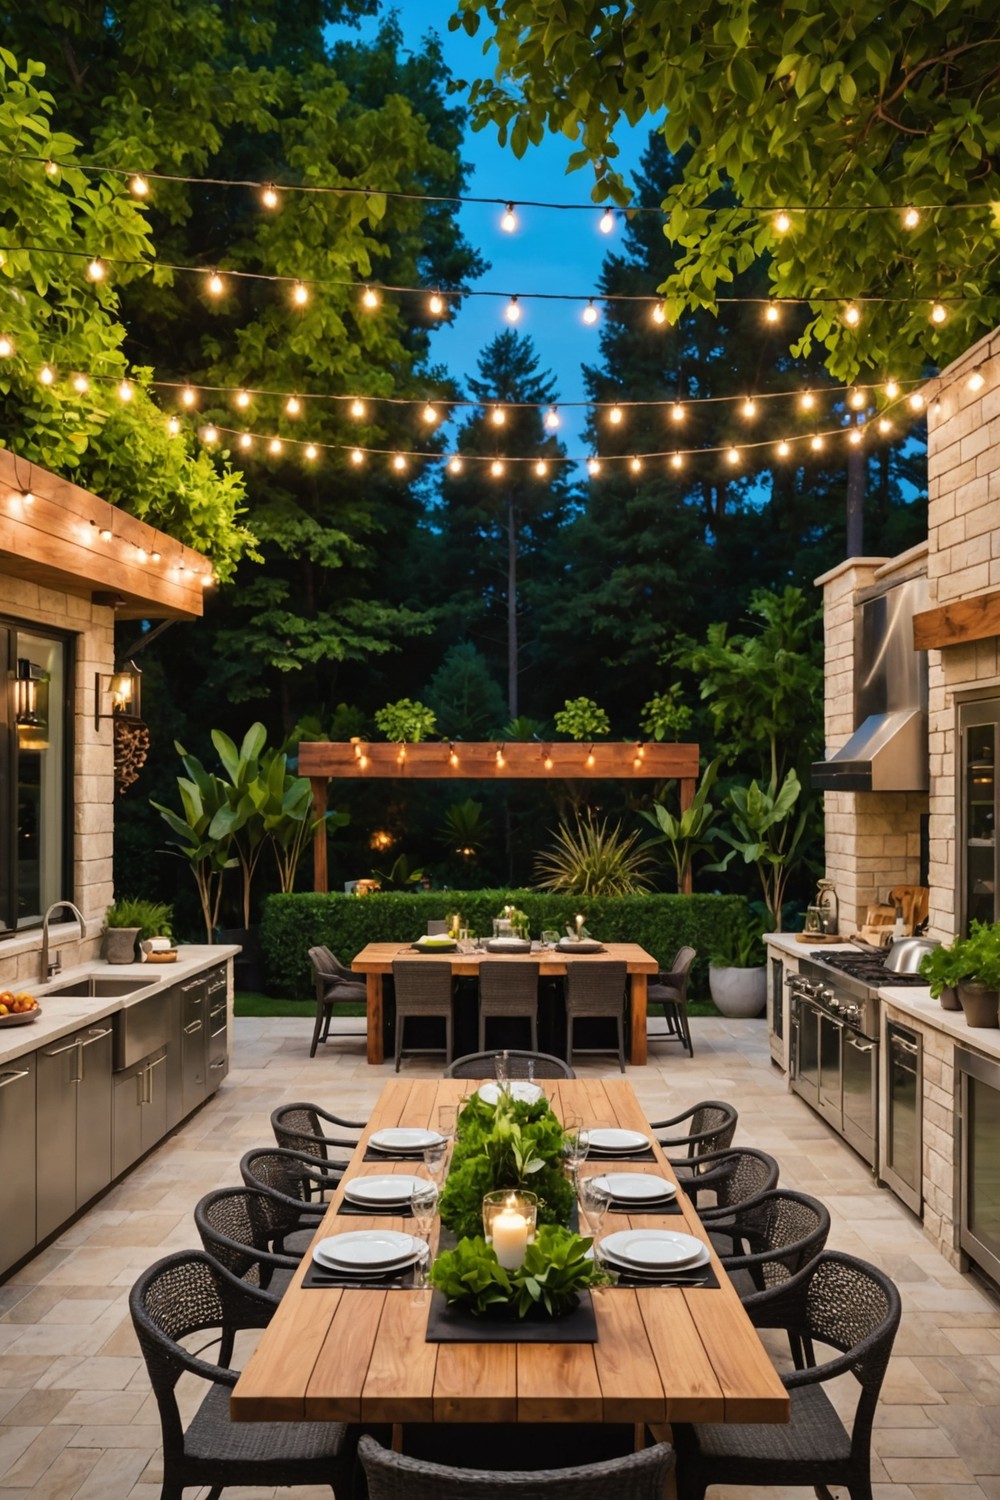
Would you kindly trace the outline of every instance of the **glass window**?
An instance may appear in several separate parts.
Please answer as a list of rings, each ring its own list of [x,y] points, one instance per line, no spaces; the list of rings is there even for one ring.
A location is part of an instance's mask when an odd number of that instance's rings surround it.
[[[1000,699],[962,704],[959,709],[960,750],[959,821],[959,886],[961,931],[966,931],[971,920],[994,922],[998,915],[998,853],[996,826],[998,806],[997,747],[1000,730]]]
[[[72,670],[72,649],[70,639],[13,624],[0,626],[0,659],[5,659],[9,688],[0,725],[0,789],[6,833],[0,833],[0,928],[8,931],[40,924],[45,909],[69,891],[71,752],[70,686]]]

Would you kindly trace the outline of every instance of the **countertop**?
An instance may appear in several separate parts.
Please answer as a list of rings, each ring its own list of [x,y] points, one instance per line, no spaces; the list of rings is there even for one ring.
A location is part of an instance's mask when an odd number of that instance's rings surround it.
[[[179,945],[177,962],[162,965],[145,963],[117,964],[95,961],[63,970],[44,985],[18,985],[36,996],[42,1012],[38,1019],[28,1024],[0,1028],[0,1067],[88,1025],[94,1024],[141,1001],[156,990],[173,986],[239,953],[239,945]],[[90,975],[119,979],[139,978],[149,982],[128,996],[98,997],[51,995],[49,991]]]

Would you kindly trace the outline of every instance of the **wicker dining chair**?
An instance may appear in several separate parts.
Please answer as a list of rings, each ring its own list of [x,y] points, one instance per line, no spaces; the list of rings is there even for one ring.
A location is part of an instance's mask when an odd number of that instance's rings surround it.
[[[649,1006],[657,1004],[662,1006],[666,1028],[664,1033],[647,1030],[648,1042],[658,1042],[668,1040],[679,1040],[685,1048],[689,1056],[694,1057],[687,1010],[687,992],[691,967],[697,955],[697,950],[689,946],[682,946],[675,955],[669,970],[658,974],[648,983],[647,1000]]]
[[[779,1164],[774,1157],[756,1148],[737,1147],[699,1157],[699,1172],[682,1179],[683,1186],[705,1226],[728,1231],[729,1225],[737,1211],[746,1210],[764,1194],[776,1188],[780,1172]],[[706,1193],[714,1193],[714,1201],[703,1206],[699,1201]]]
[[[287,1210],[268,1194],[243,1187],[216,1189],[203,1196],[195,1206],[194,1219],[205,1252],[211,1259],[245,1284],[254,1286],[276,1306],[300,1262],[300,1255],[280,1254],[273,1249],[275,1243],[283,1243],[285,1234],[299,1225],[289,1221]]]
[[[811,1195],[783,1189],[765,1191],[751,1203],[735,1209],[727,1225],[711,1224],[711,1235],[723,1265],[742,1299],[779,1287],[806,1267],[825,1247],[831,1225],[831,1216],[825,1205]]]
[[[395,996],[395,1072],[399,1071],[402,1057],[405,1021],[417,1018],[431,1018],[443,1020],[445,1030],[444,1049],[446,1065],[451,1063],[453,1055],[452,975],[450,965],[425,959],[411,960],[393,960],[392,967]],[[435,1052],[441,1048],[406,1048],[411,1054]]]
[[[236,1423],[230,1417],[230,1396],[240,1372],[229,1366],[236,1331],[265,1328],[274,1311],[270,1302],[197,1251],[182,1251],[160,1260],[140,1276],[130,1292],[130,1313],[160,1413],[163,1457],[161,1500],[181,1500],[186,1487],[208,1486],[215,1500],[226,1487],[327,1486],[338,1500],[349,1498],[356,1453],[356,1429],[337,1422],[298,1422]],[[208,1386],[202,1403],[185,1429],[177,1403],[176,1388],[183,1374],[197,1377]],[[181,1339],[219,1330],[219,1363],[188,1351]]]
[[[512,1079],[527,1079],[529,1071],[529,1063],[533,1064],[532,1076],[536,1079],[576,1078],[575,1072],[562,1058],[546,1053],[511,1049],[506,1052],[508,1063],[508,1077]],[[486,1079],[495,1078],[495,1060],[500,1049],[493,1049],[465,1055],[454,1060],[445,1071],[444,1077]]]
[[[498,960],[483,960],[479,966],[478,1046],[481,1052],[486,1049],[486,1022],[491,1019],[513,1019],[526,1020],[529,1024],[531,1049],[538,1050],[538,1001],[539,965],[535,963],[508,963]]]
[[[343,1174],[322,1162],[303,1154],[276,1147],[251,1148],[240,1160],[240,1172],[244,1185],[270,1196],[284,1213],[284,1229],[275,1247],[281,1253],[290,1242],[296,1250],[304,1247],[300,1232],[308,1230],[310,1235],[326,1212],[331,1195],[339,1185]],[[290,1241],[289,1236],[300,1234],[300,1239]]]
[[[663,1500],[667,1478],[674,1466],[674,1453],[665,1442],[612,1460],[567,1468],[524,1471],[495,1471],[452,1467],[415,1458],[387,1450],[366,1434],[359,1442],[358,1453],[367,1478],[369,1500],[519,1500],[596,1500]]]
[[[314,977],[316,1000],[316,1017],[309,1056],[314,1058],[319,1042],[325,1043],[330,1035],[331,1020],[337,1005],[360,1003],[367,1008],[367,989],[365,984],[339,961],[327,946],[312,946],[308,951]],[[357,1040],[364,1034],[356,1030],[332,1032],[334,1036],[349,1036]]]
[[[743,1303],[757,1329],[784,1329],[792,1344],[811,1352],[819,1343],[839,1352],[834,1357],[781,1375],[792,1401],[789,1424],[673,1424],[679,1500],[702,1500],[710,1485],[745,1486],[751,1493],[800,1486],[827,1495],[827,1486],[843,1486],[853,1500],[871,1500],[871,1433],[878,1400],[900,1318],[900,1296],[892,1281],[877,1268],[847,1254],[825,1251],[774,1293],[763,1293],[756,1308],[752,1298]],[[823,1387],[827,1381],[851,1373],[861,1386],[849,1432]]]
[[[619,961],[597,962],[576,961],[566,963],[565,1002],[567,1029],[567,1060],[572,1064],[574,1050],[589,1053],[614,1051],[609,1048],[574,1049],[574,1024],[579,1019],[605,1018],[615,1021],[617,1030],[617,1056],[621,1072],[625,1072],[624,1039],[624,1017],[627,964]]]
[[[726,1102],[717,1100],[704,1100],[672,1118],[649,1122],[652,1130],[673,1132],[675,1127],[687,1125],[687,1130],[680,1134],[657,1135],[657,1139],[670,1158],[672,1166],[683,1174],[694,1170],[696,1158],[701,1155],[727,1149],[732,1143],[738,1119],[737,1109]],[[686,1148],[681,1159],[672,1155],[680,1148]]]
[[[358,1135],[366,1126],[367,1122],[346,1119],[331,1113],[311,1102],[301,1101],[278,1106],[271,1114],[270,1121],[278,1146],[325,1159],[331,1159],[329,1147],[339,1148],[341,1152],[352,1153],[358,1143]],[[338,1131],[350,1131],[351,1135],[324,1133],[323,1123],[335,1126]]]

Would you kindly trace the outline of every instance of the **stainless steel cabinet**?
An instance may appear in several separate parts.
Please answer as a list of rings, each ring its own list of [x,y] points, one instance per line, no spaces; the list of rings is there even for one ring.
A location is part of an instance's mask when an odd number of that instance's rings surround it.
[[[202,1103],[207,1094],[208,1030],[207,979],[204,974],[178,986],[180,995],[181,1033],[182,1112],[186,1116]]]
[[[207,982],[208,1034],[208,1057],[207,1090],[211,1093],[217,1088],[228,1071],[228,1015],[226,970],[222,967],[209,974]]]
[[[903,1203],[919,1216],[922,1208],[922,1126],[923,1104],[922,1071],[922,1035],[918,1032],[891,1019],[887,1024],[884,1086],[886,1106],[885,1135],[882,1176]]]
[[[37,1240],[45,1239],[110,1182],[112,1171],[112,1028],[109,1022],[86,1028],[37,1052],[37,1128],[36,1132]]]
[[[0,1274],[33,1250],[36,1239],[36,1164],[34,1123],[36,1108],[36,1059],[32,1053],[0,1068],[0,1142],[4,1143],[3,1170],[0,1174]]]
[[[113,1174],[116,1178],[161,1140],[167,1131],[167,1050],[164,1046],[157,1053],[114,1075],[113,1086]]]

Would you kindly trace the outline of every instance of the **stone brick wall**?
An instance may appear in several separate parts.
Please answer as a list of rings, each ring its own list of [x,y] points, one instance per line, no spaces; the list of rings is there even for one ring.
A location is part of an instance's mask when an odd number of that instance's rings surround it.
[[[824,793],[826,875],[835,882],[840,906],[841,931],[850,934],[861,928],[869,905],[885,900],[889,889],[898,884],[917,884],[920,871],[920,818],[928,809],[927,794],[908,792],[859,793],[829,792]],[[824,592],[825,686],[825,733],[827,757],[843,747],[856,727],[854,720],[855,635],[859,594],[920,570],[926,548],[917,547],[895,559],[873,558],[850,559],[816,580]]]
[[[64,967],[97,957],[105,912],[113,897],[113,859],[114,796],[112,726],[106,721],[94,729],[94,673],[110,674],[114,663],[113,610],[95,605],[87,598],[63,593],[14,577],[0,569],[0,613],[28,626],[39,625],[73,634],[76,638],[76,665],[74,689],[74,826],[72,830],[73,890],[66,892],[87,918],[88,938],[81,942],[77,924],[59,916],[51,927],[50,948],[59,948]],[[37,983],[41,934],[37,931],[0,941],[0,986]]]

